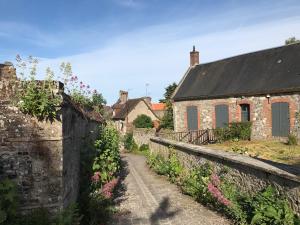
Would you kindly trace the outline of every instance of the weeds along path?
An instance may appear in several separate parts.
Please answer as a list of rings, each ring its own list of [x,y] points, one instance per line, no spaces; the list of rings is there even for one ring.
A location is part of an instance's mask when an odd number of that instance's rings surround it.
[[[121,196],[117,198],[118,208],[119,212],[114,217],[110,224],[113,225],[182,225],[216,225],[231,224],[226,219],[215,212],[208,209],[196,202],[191,198],[182,194],[176,185],[171,184],[165,177],[161,177],[155,174],[147,168],[145,157],[140,155],[126,154],[123,157],[126,173],[123,183],[124,190]]]

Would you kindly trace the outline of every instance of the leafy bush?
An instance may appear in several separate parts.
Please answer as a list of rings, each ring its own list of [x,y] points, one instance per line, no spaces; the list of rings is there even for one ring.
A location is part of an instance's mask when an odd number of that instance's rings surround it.
[[[220,170],[217,174],[215,169],[208,163],[194,167],[188,170],[184,169],[176,157],[176,154],[171,151],[169,159],[165,159],[160,155],[148,154],[147,161],[149,165],[156,173],[169,176],[170,180],[177,183],[181,188],[184,193],[189,195],[203,204],[211,206],[233,219],[235,224],[263,224],[268,225],[275,224],[300,224],[300,220],[293,212],[289,206],[287,201],[277,194],[274,188],[270,186],[265,189],[254,196],[250,196],[247,194],[238,190],[236,186],[228,180],[227,180],[225,175],[229,170]],[[180,176],[181,180],[177,180]]]
[[[134,140],[133,135],[133,133],[129,133],[125,134],[125,135],[123,139],[124,147],[124,148],[129,151],[139,150],[138,149],[138,147]]]
[[[238,138],[236,139],[243,140],[250,140],[251,136],[251,132],[252,124],[251,122],[233,122],[231,123],[230,123],[229,127],[231,135],[231,139]]]
[[[100,137],[95,143],[95,147],[97,152],[97,156],[95,157],[93,167],[94,175],[99,178],[100,184],[104,184],[112,180],[114,176],[120,169],[120,164],[119,141],[119,135],[116,129],[112,125],[108,125],[102,129],[100,133]]]
[[[24,78],[21,79],[21,88],[18,94],[18,101],[17,106],[23,113],[28,114],[40,120],[46,120],[55,121],[57,114],[57,108],[60,104],[61,100],[59,96],[55,93],[56,85],[53,79],[54,73],[47,67],[46,74],[46,78],[43,82],[36,81],[37,59],[29,57],[28,61],[30,72],[29,81]],[[21,57],[17,57],[18,65],[22,70],[26,70],[26,62],[22,61]]]
[[[138,115],[137,118],[133,121],[133,125],[137,128],[151,128],[153,127],[153,123],[151,118],[148,116],[144,114],[140,114],[142,115]]]
[[[252,213],[253,215],[251,219],[251,224],[264,224],[268,225],[285,224],[290,225],[294,224],[294,216],[293,212],[290,208],[287,201],[282,199],[276,192],[274,188],[269,185],[265,190],[256,195],[252,200],[251,204],[252,208]]]
[[[144,152],[150,151],[149,150],[149,145],[147,144],[143,144],[139,147],[139,151]]]
[[[169,168],[168,171],[168,175],[171,182],[175,183],[181,174],[183,170],[183,167],[180,162],[174,150],[171,150],[168,161],[167,162]]]
[[[204,204],[208,204],[212,200],[211,196],[208,192],[208,185],[210,177],[212,173],[212,168],[210,164],[206,163],[206,164],[199,166],[197,166],[193,167],[183,179],[182,186],[182,191],[187,194],[192,196],[195,200],[199,201]]]
[[[289,133],[288,138],[287,144],[293,146],[294,146],[298,144],[297,137],[295,135],[291,134],[290,135]]]
[[[250,140],[251,136],[251,131],[252,123],[250,122],[231,122],[228,127],[224,128],[217,128],[214,133],[217,138],[218,141],[221,142],[231,140]]]

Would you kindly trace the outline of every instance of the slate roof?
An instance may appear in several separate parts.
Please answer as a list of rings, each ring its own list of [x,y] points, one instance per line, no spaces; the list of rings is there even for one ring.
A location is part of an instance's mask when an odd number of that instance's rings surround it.
[[[259,51],[241,55],[213,62],[199,65],[190,68],[180,84],[173,97],[174,101],[190,100],[197,99],[205,99],[229,97],[248,96],[255,95],[288,93],[300,91],[300,44],[294,44],[285,46]]]
[[[121,108],[116,114],[113,118],[116,119],[125,119],[129,112],[133,110],[136,105],[141,101],[143,101],[143,99],[142,98],[139,98],[135,99],[131,99],[127,100],[127,102],[126,103],[122,105],[120,103],[119,106],[121,105],[121,107],[118,108]]]

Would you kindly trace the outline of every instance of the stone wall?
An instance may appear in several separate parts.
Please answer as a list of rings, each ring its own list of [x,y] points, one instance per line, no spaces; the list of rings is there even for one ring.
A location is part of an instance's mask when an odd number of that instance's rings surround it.
[[[133,136],[136,143],[140,146],[143,144],[145,144],[149,145],[150,143],[150,139],[151,137],[155,137],[156,130],[155,128],[151,129],[141,128],[134,128],[133,131]]]
[[[98,127],[101,121],[86,114],[74,105],[66,95],[62,94],[62,104],[58,112],[59,114],[58,119],[53,122],[45,121],[38,121],[37,119],[22,113],[14,105],[12,100],[15,95],[15,90],[18,86],[14,68],[10,65],[6,65],[0,64],[0,180],[6,178],[13,179],[17,184],[20,195],[21,206],[24,211],[43,206],[54,212],[64,207],[77,200],[79,185],[80,151],[85,148],[88,140],[93,141],[97,135]]]
[[[265,96],[259,96],[235,98],[217,99],[200,100],[186,101],[174,102],[174,121],[175,131],[187,131],[187,106],[197,106],[198,110],[198,129],[211,129],[216,127],[215,116],[215,106],[221,104],[229,105],[229,122],[237,122],[241,121],[241,109],[240,104],[250,104],[250,120],[252,123],[252,139],[264,139],[272,137],[272,125],[271,104],[277,102],[285,102],[289,103],[290,119],[290,130],[300,138],[300,132],[299,117],[297,120],[297,113],[300,112],[300,94],[292,94],[288,95],[272,95],[269,99]]]
[[[157,137],[152,137],[150,144],[150,149],[152,153],[164,155],[163,156],[168,158],[169,148],[171,145],[176,151],[178,157],[181,162],[186,168],[190,168],[194,165],[200,165],[206,162],[210,162],[219,170],[226,168],[230,168],[226,176],[230,180],[235,183],[239,190],[243,191],[249,194],[254,194],[264,188],[269,184],[274,185],[279,192],[286,196],[295,213],[300,214],[300,169],[293,167],[277,163],[258,160],[253,158],[233,153],[225,152],[218,150],[214,150],[207,147],[193,145],[164,139]]]

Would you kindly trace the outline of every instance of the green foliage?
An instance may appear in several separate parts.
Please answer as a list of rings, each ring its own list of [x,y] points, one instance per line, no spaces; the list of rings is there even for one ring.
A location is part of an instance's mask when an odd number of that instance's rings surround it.
[[[123,136],[123,140],[124,148],[129,151],[133,151],[138,150],[138,146],[135,141],[133,137],[133,133],[126,133],[124,137]]]
[[[142,115],[138,115],[137,118],[133,121],[133,125],[137,128],[151,128],[153,127],[153,123],[151,118],[148,116],[144,114],[140,114]]]
[[[106,183],[113,179],[115,174],[120,170],[120,163],[119,142],[120,138],[118,133],[116,129],[112,125],[108,125],[102,129],[100,133],[100,137],[95,143],[95,147],[97,151],[97,155],[94,160],[93,167],[93,171],[96,172],[100,172],[101,174],[100,179],[102,184]]]
[[[172,149],[171,148],[169,158],[167,162],[168,168],[169,166],[168,173],[168,174],[170,181],[174,183],[178,181],[178,179],[181,174],[183,170],[183,167],[180,162],[174,150]]]
[[[4,179],[4,180],[0,182],[0,224],[13,224],[12,222],[17,214],[18,200],[16,185],[14,182],[8,179]]]
[[[166,159],[160,155],[150,154],[147,155],[147,163],[156,173],[168,176],[171,181],[177,183],[181,188],[184,193],[190,195],[196,200],[204,204],[214,208],[231,218],[235,224],[263,224],[267,225],[286,224],[286,225],[299,224],[299,219],[293,212],[289,206],[287,200],[283,199],[275,190],[271,185],[254,196],[250,196],[247,194],[238,190],[234,184],[226,178],[227,168],[220,170],[217,175],[216,170],[208,163],[199,166],[195,166],[188,170],[184,169],[177,159],[175,152],[171,150],[169,158]]]
[[[288,138],[287,144],[293,146],[294,146],[298,145],[298,141],[296,136],[292,134],[290,134],[289,133]]]
[[[290,225],[294,224],[294,216],[293,212],[290,208],[287,201],[282,199],[275,190],[272,186],[268,186],[264,191],[256,195],[253,199],[251,203],[253,216],[252,215],[251,224],[257,224],[276,225],[283,224]]]
[[[233,148],[232,146],[232,151],[236,153],[243,154],[247,153],[249,150],[247,147],[244,147],[240,146],[242,147],[235,146]]]
[[[193,167],[187,174],[183,179],[182,186],[181,186],[183,193],[190,195],[198,201],[199,201],[204,204],[207,204],[212,201],[211,195],[208,192],[207,185],[208,187],[209,180],[212,173],[212,168],[210,164],[207,163],[202,165]]]
[[[139,151],[144,152],[150,151],[149,150],[149,145],[147,144],[143,144],[139,147]]]
[[[174,92],[177,87],[177,85],[175,82],[169,85],[165,88],[164,99],[162,99],[159,101],[166,104],[166,111],[163,117],[160,125],[162,128],[169,129],[173,130],[174,128],[173,113],[173,109],[171,100],[171,96],[172,96]]]
[[[23,61],[18,55],[17,57],[18,67],[23,71],[29,68],[30,72],[29,81],[24,76],[24,72],[21,72],[21,88],[18,94],[18,101],[17,105],[22,112],[30,115],[40,120],[46,120],[55,121],[57,114],[57,108],[60,104],[61,100],[59,96],[55,91],[56,88],[53,79],[54,73],[47,67],[46,74],[46,78],[43,82],[36,81],[36,69],[38,62],[35,58],[29,57],[28,62]]]
[[[252,123],[250,122],[231,122],[228,127],[222,128],[218,128],[215,130],[215,134],[217,138],[218,141],[221,142],[231,140],[250,140],[251,136],[251,131]]]
[[[300,43],[300,40],[296,39],[296,37],[291,37],[286,40],[285,41],[285,45],[296,44],[296,43]]]
[[[80,220],[81,222],[82,217],[79,212],[78,208],[76,204],[73,204],[68,207],[69,208],[64,209],[61,213],[58,214],[54,220],[54,222],[50,225],[80,225]]]

